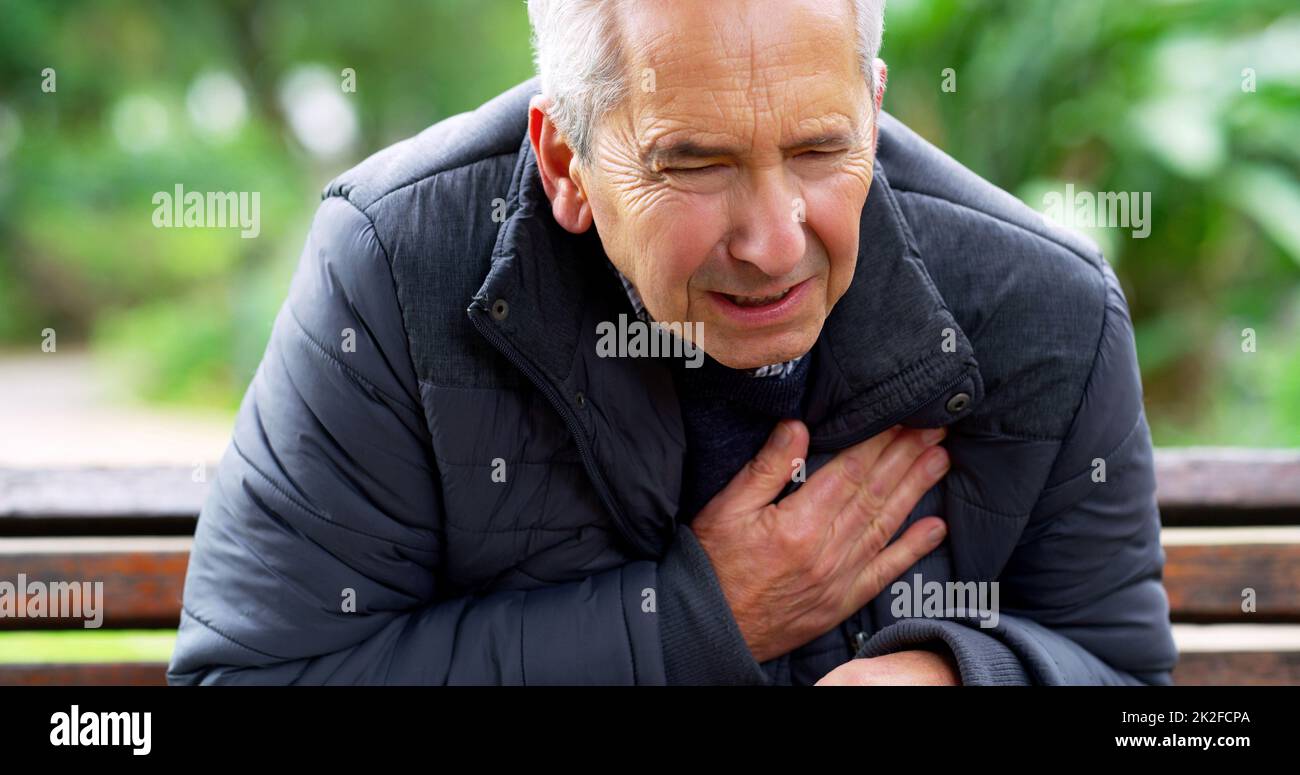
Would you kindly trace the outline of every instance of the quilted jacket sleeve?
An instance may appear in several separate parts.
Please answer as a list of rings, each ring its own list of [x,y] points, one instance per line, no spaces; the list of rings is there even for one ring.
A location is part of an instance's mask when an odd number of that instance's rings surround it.
[[[344,198],[329,198],[321,205],[265,354],[243,401],[234,432],[198,523],[184,591],[182,620],[167,676],[171,684],[405,683],[422,684],[664,683],[665,668],[657,619],[642,611],[642,590],[658,584],[659,562],[637,561],[573,582],[533,590],[464,597],[440,596],[436,581],[444,550],[438,481],[389,263],[370,219]]]
[[[1112,269],[1103,263],[1106,292],[1104,320],[1093,367],[1071,427],[1022,537],[1000,579],[1003,605],[997,627],[980,628],[976,620],[905,620],[880,630],[857,655],[874,656],[924,644],[945,643],[955,654],[965,684],[1169,684],[1176,656],[1162,576],[1165,556],[1159,540],[1160,520],[1156,502],[1151,440],[1143,409],[1142,390],[1128,309]]]

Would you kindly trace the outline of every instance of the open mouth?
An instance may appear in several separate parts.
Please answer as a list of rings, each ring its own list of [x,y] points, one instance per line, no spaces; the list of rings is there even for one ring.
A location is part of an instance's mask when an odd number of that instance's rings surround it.
[[[743,296],[728,294],[722,294],[730,301],[738,306],[745,307],[762,307],[776,302],[782,299],[791,291],[794,286],[785,289],[778,294],[766,296]]]
[[[723,314],[737,323],[749,326],[774,324],[783,322],[801,307],[803,299],[812,283],[809,278],[774,293],[759,295],[734,294],[715,291],[709,292]]]

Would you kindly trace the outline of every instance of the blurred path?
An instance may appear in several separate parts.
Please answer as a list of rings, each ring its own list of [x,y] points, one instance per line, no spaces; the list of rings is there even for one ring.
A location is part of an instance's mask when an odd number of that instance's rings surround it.
[[[60,349],[57,353],[19,354],[0,353],[0,467],[34,467],[170,465],[187,466],[217,461],[226,447],[233,424],[233,413],[160,408],[128,403],[102,369],[97,368],[88,353]]]

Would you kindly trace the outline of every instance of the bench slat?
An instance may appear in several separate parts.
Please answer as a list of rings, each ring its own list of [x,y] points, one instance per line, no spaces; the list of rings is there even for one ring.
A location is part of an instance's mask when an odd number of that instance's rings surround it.
[[[0,664],[0,686],[54,686],[73,685],[84,686],[131,685],[166,686],[166,663],[144,662],[122,662],[118,663],[44,663]]]
[[[1172,619],[1179,622],[1232,622],[1271,623],[1300,621],[1300,548],[1300,544],[1226,544],[1212,545],[1165,546],[1166,556],[1164,583],[1169,599]],[[1255,591],[1255,612],[1242,612],[1243,590],[1249,588]]]
[[[191,538],[140,538],[48,539],[0,538],[0,580],[17,585],[21,573],[25,582],[103,582],[103,628],[165,629],[177,627]],[[0,617],[0,630],[83,629],[84,620],[70,618],[30,618],[25,617]]]
[[[1261,652],[1257,651],[1240,651],[1236,652],[1183,652],[1173,672],[1174,684],[1180,685],[1300,685],[1300,651]]]
[[[1184,448],[1162,448],[1155,451],[1157,494],[1161,507],[1246,510],[1257,509],[1300,509],[1300,449]]]
[[[188,556],[189,538],[99,538],[95,539],[0,539],[0,580],[15,581],[22,572],[28,581],[104,581],[105,628],[164,628],[177,626]],[[1300,544],[1166,545],[1165,583],[1174,620],[1180,622],[1247,622],[1256,623],[1300,622]],[[36,629],[81,627],[79,620],[0,618],[0,629]],[[1256,591],[1256,612],[1242,612],[1242,590],[1248,587]]]
[[[0,469],[0,536],[81,535],[192,535],[197,517],[208,491],[208,478],[216,469],[208,463],[204,469],[185,467],[29,469]]]

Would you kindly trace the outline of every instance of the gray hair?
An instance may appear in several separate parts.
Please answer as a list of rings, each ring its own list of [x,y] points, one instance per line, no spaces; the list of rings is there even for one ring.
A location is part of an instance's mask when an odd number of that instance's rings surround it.
[[[541,80],[541,91],[553,101],[547,114],[583,163],[590,160],[593,137],[598,118],[617,107],[626,96],[627,85],[622,54],[611,5],[622,0],[527,0],[536,68]],[[860,65],[873,97],[876,90],[873,63],[881,46],[885,0],[849,0],[854,8]]]

